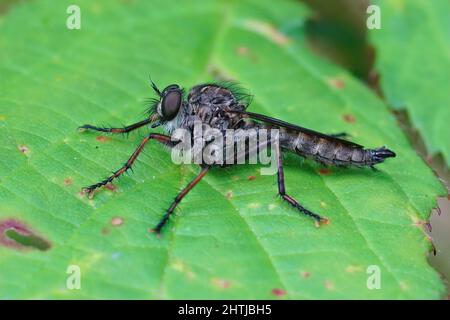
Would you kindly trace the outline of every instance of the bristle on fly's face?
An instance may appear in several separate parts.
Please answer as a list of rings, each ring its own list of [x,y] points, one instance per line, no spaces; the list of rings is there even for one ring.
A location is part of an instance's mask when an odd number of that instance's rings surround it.
[[[159,102],[159,99],[153,98],[148,98],[150,99],[146,99],[145,103],[147,108],[146,109],[146,114],[150,117],[154,115],[157,111],[157,107]]]

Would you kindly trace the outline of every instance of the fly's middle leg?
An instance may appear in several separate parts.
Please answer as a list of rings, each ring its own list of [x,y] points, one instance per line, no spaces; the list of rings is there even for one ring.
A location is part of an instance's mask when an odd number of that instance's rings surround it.
[[[277,159],[278,173],[277,171],[278,192],[282,199],[298,210],[302,213],[313,218],[315,221],[317,227],[321,224],[328,224],[329,220],[309,210],[304,207],[296,200],[292,197],[286,193],[284,177],[284,173],[282,161],[282,156],[279,144],[275,144],[275,147]]]

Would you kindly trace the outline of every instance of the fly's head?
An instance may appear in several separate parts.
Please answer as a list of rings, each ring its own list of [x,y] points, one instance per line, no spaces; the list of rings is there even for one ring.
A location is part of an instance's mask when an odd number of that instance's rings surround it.
[[[159,97],[159,99],[154,99],[149,110],[150,116],[153,121],[152,128],[154,128],[163,125],[166,131],[170,133],[178,127],[181,120],[181,116],[184,105],[183,97],[184,93],[183,89],[178,84],[174,84],[167,86],[164,90],[160,91],[156,85],[152,81],[151,84],[153,89]]]

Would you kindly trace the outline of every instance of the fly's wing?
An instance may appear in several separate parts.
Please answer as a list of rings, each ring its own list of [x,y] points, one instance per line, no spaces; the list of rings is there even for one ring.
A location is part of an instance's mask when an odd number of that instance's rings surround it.
[[[223,154],[225,157],[224,165],[245,163],[245,161],[250,161],[251,158],[256,159],[260,153],[267,149],[270,145],[271,141],[270,137],[265,138],[267,139],[260,140],[258,135],[254,136],[256,143],[251,143],[247,140],[245,135],[240,137],[238,136],[232,136],[233,142],[229,144],[225,143],[223,150]],[[227,148],[231,148],[235,151],[229,154]],[[247,142],[242,145],[238,146],[238,144],[243,142]],[[243,146],[244,150],[236,149]]]
[[[267,124],[275,126],[289,129],[311,135],[323,138],[331,141],[335,141],[352,148],[364,148],[360,145],[343,139],[338,138],[328,135],[309,129],[277,119],[260,114],[255,113],[246,111],[233,111],[241,114],[245,117],[251,118],[251,119],[263,122]]]

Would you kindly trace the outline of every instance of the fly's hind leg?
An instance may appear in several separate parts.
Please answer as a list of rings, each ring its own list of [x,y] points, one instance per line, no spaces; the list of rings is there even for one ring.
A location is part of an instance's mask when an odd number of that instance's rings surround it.
[[[157,225],[152,231],[156,233],[159,237],[163,227],[165,226],[174,210],[181,201],[188,193],[189,191],[193,189],[198,182],[204,177],[210,168],[210,166],[204,166],[203,168],[202,166],[200,173],[181,191],[176,197],[169,208],[168,209],[165,214]]]
[[[122,175],[124,173],[131,169],[133,164],[137,158],[144,148],[147,142],[153,139],[167,145],[171,146],[171,145],[175,143],[171,141],[171,137],[166,135],[151,133],[145,138],[143,140],[140,144],[126,163],[119,169],[112,174],[112,175],[100,182],[87,187],[82,190],[87,193],[89,198],[92,198],[95,190],[101,187],[106,185]]]
[[[297,209],[302,213],[313,218],[315,221],[317,227],[321,224],[328,224],[329,220],[309,210],[304,207],[296,200],[292,197],[286,193],[285,186],[284,177],[284,173],[282,161],[282,157],[280,148],[279,144],[276,144],[275,147],[277,157],[278,173],[277,171],[278,192],[282,199],[287,202],[292,206]]]

